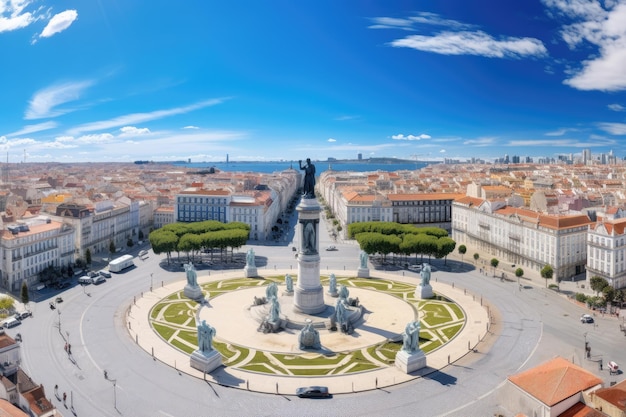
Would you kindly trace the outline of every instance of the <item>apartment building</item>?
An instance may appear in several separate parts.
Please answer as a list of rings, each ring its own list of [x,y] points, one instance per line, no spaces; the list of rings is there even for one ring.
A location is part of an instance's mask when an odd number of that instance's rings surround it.
[[[587,269],[586,276],[588,281],[591,277],[598,276],[604,278],[614,289],[626,288],[626,265],[625,261],[626,245],[626,218],[609,219],[605,217],[601,217],[597,223],[589,226],[587,237]]]
[[[175,221],[174,207],[169,205],[161,206],[154,210],[153,217],[153,227],[156,229],[163,227],[164,225],[174,223]]]
[[[539,272],[544,266],[549,265],[554,269],[554,281],[568,279],[585,271],[587,260],[587,230],[594,222],[585,214],[544,214],[521,208],[509,207],[503,200],[491,201],[468,196],[453,202],[452,221],[452,237],[458,245],[465,244],[470,251],[485,252],[501,261]]]
[[[29,286],[34,285],[39,281],[38,274],[49,266],[62,267],[74,262],[74,253],[75,229],[70,225],[50,219],[44,216],[25,220],[12,224],[6,224],[1,231],[0,246],[0,286],[8,291],[16,292],[20,290],[23,281],[25,280]]]
[[[463,194],[451,193],[423,193],[421,194],[390,194],[386,196],[391,201],[393,221],[399,223],[438,227],[451,232],[452,208],[452,202],[463,197]]]
[[[152,221],[151,206],[144,202],[139,202],[125,197],[116,201],[107,200],[95,203],[92,207],[86,205],[69,203],[59,204],[55,209],[55,214],[50,215],[51,219],[69,224],[76,230],[74,243],[76,258],[83,257],[88,248],[94,254],[109,251],[111,241],[118,248],[125,247],[129,238],[134,241],[138,240],[138,233],[140,229],[147,229]]]

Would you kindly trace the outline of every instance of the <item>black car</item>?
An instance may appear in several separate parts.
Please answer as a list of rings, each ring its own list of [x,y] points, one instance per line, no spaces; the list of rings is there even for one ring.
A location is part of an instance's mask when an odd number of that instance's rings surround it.
[[[310,386],[308,387],[301,387],[296,389],[296,395],[301,398],[322,398],[331,397],[327,387],[321,386]]]

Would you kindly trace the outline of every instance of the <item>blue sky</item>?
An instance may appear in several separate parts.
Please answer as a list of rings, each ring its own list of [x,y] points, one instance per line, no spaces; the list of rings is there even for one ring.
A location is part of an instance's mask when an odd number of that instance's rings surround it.
[[[398,1],[391,0],[215,1],[193,0],[177,3],[156,0],[96,0],[90,1],[0,0],[0,161],[55,162],[161,160],[223,161],[228,153],[230,160],[284,160],[371,157],[395,157],[420,160],[477,157],[491,159],[508,155],[553,157],[590,150],[595,154],[612,152],[620,158],[626,154],[626,0],[526,0],[520,1],[478,0]]]

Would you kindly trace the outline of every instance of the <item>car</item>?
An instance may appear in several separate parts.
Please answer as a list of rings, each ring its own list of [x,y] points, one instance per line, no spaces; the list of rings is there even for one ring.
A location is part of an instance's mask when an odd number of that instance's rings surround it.
[[[61,283],[57,283],[56,286],[57,289],[64,289],[70,287],[70,283],[68,282],[59,282]]]
[[[94,271],[89,271],[87,274],[88,277],[93,278],[99,275],[98,274],[98,273]]]
[[[588,314],[583,314],[580,319],[582,323],[594,323],[594,321],[593,317]]]
[[[416,271],[421,271],[421,265],[417,264],[411,264],[413,265],[409,265],[408,269]]]
[[[106,278],[111,278],[111,273],[108,271],[104,270],[100,270],[99,273],[102,276]]]
[[[106,280],[104,276],[100,275],[97,276],[92,278],[92,283],[95,285],[102,284],[100,283],[106,282]]]
[[[60,303],[63,302],[63,298],[59,296],[57,297],[56,297],[55,301],[56,303]]]
[[[296,395],[301,398],[320,398],[331,397],[327,387],[321,386],[309,386],[307,387],[301,387],[296,389]]]
[[[293,252],[297,251],[297,248],[295,246],[292,246],[292,251],[295,251]]]
[[[30,311],[26,310],[26,311],[16,313],[14,316],[17,320],[22,320],[30,316],[31,316],[32,313]]]
[[[326,246],[326,251],[336,251],[338,250],[335,245],[331,245],[327,247]]]

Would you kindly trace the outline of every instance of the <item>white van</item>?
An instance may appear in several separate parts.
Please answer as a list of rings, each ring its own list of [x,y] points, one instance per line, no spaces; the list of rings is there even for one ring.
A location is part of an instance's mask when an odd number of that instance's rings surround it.
[[[92,283],[92,278],[88,276],[83,276],[78,279],[78,283],[82,285],[87,285]]]
[[[4,327],[8,328],[12,328],[17,326],[18,325],[22,323],[14,317],[9,317],[11,318],[7,318],[4,323]]]

